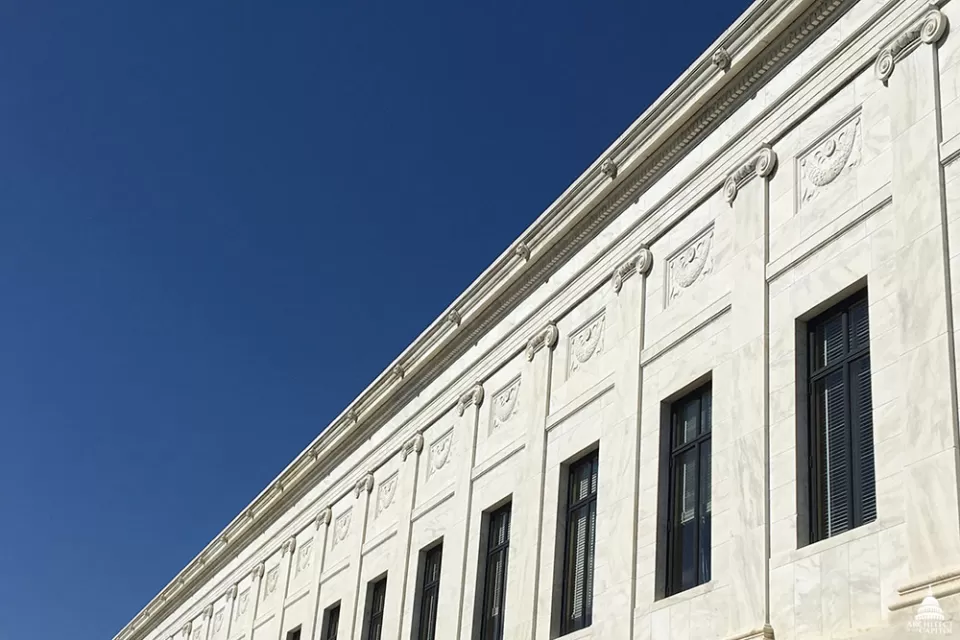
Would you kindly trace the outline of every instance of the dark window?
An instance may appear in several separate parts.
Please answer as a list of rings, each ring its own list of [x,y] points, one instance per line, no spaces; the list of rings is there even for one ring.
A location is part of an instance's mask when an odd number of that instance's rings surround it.
[[[865,290],[808,323],[809,414],[810,418],[808,468],[811,514],[811,542],[823,539],[876,520],[876,500],[869,344],[868,303]]]
[[[489,515],[484,577],[481,634],[481,640],[504,640],[504,612],[507,566],[510,534],[511,506],[508,504]]]
[[[286,636],[287,640],[300,640],[301,636],[301,628],[299,627],[295,629],[288,632]]]
[[[438,609],[439,590],[442,554],[442,545],[437,545],[425,553],[423,557],[423,574],[421,587],[420,616],[417,636],[419,640],[435,640]]]
[[[594,556],[596,536],[596,517],[598,470],[598,453],[594,452],[570,467],[567,500],[567,512],[562,604],[561,633],[564,634],[590,626],[592,619]]]
[[[339,603],[327,609],[326,616],[326,621],[324,627],[323,640],[337,640],[338,634],[340,611],[340,605]]]
[[[669,433],[663,435],[669,439],[668,460],[667,501],[665,571],[664,595],[668,596],[709,581],[711,565],[711,445],[712,405],[711,386],[707,384],[696,391],[673,403],[670,412]]]
[[[386,590],[386,576],[371,585],[370,592],[367,640],[381,640]]]

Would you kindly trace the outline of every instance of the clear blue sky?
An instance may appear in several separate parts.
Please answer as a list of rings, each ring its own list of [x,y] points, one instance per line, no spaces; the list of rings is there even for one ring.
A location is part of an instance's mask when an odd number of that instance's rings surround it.
[[[748,2],[512,2],[311,2],[35,0],[0,7],[0,569],[0,639],[108,640],[155,594],[425,327],[740,14]]]

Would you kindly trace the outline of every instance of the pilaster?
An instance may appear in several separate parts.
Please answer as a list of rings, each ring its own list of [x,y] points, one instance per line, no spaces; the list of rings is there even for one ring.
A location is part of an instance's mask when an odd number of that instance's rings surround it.
[[[391,565],[396,573],[388,575],[387,594],[387,605],[394,615],[394,624],[386,629],[395,629],[395,640],[400,640],[404,637],[404,629],[409,629],[409,621],[403,621],[403,613],[406,609],[406,593],[411,560],[410,548],[413,529],[412,515],[416,505],[419,476],[419,459],[424,447],[424,439],[422,433],[416,433],[404,443],[401,451],[402,465],[400,475],[398,506],[402,508],[398,516],[398,541],[395,546],[396,555]]]
[[[366,535],[368,522],[370,497],[374,484],[374,477],[372,472],[368,472],[358,480],[354,488],[354,497],[360,504],[354,508],[354,513],[360,512],[361,518],[361,525],[360,534],[351,552],[350,558],[351,584],[354,584],[353,608],[346,619],[347,623],[343,630],[345,637],[350,638],[358,637],[362,626],[362,617],[364,606],[362,594],[365,593],[362,574],[363,546],[366,541]],[[342,615],[340,621],[345,621]]]
[[[928,586],[935,585],[935,596],[960,591],[960,514],[958,510],[957,392],[950,273],[947,257],[950,253],[943,173],[937,150],[942,141],[939,96],[938,51],[936,44],[947,32],[946,18],[938,9],[929,8],[879,53],[875,67],[878,78],[884,82],[890,111],[893,159],[892,187],[896,246],[896,303],[900,321],[898,366],[900,370],[904,429],[903,478],[909,580],[899,588],[900,599],[888,604],[893,610],[921,600]]]
[[[236,583],[227,589],[225,596],[227,603],[224,608],[227,615],[226,622],[226,631],[225,638],[231,638],[233,633],[234,611],[238,589]]]
[[[768,375],[769,343],[766,270],[770,178],[777,166],[777,155],[769,145],[763,145],[727,178],[723,192],[733,210],[732,297],[730,340],[732,357],[733,397],[715,398],[716,402],[729,402],[731,421],[727,428],[715,430],[712,441],[712,477],[729,479],[730,491],[724,504],[712,503],[712,529],[717,529],[722,517],[729,525],[730,537],[712,550],[712,565],[726,567],[728,575],[716,577],[729,582],[735,596],[728,620],[727,636],[740,635],[747,637],[768,624],[769,492],[769,392]]]
[[[281,570],[280,583],[282,587],[279,604],[277,640],[283,640],[285,636],[284,626],[284,622],[286,610],[286,600],[289,594],[289,584],[292,564],[294,560],[296,545],[296,540],[295,536],[291,536],[283,544],[281,548]]]
[[[303,632],[301,636],[304,640],[315,638],[319,639],[321,619],[323,604],[321,598],[323,589],[320,580],[323,571],[326,552],[327,538],[332,517],[332,510],[328,507],[321,510],[315,517],[313,523],[314,527],[313,550],[314,556],[310,582],[313,593],[312,617],[310,627]]]
[[[252,600],[250,604],[251,610],[247,620],[247,627],[245,636],[248,640],[253,637],[253,632],[258,614],[259,605],[261,600],[260,593],[264,571],[264,563],[260,562],[254,568],[251,573],[252,583],[251,590]]]
[[[531,640],[536,637],[537,603],[540,584],[540,567],[546,446],[545,428],[549,405],[553,352],[559,336],[556,324],[548,323],[528,340],[525,353],[528,364],[523,376],[531,383],[522,385],[520,402],[531,408],[524,452],[523,478],[518,485],[514,498],[514,517],[511,523],[510,572],[506,600],[510,603],[505,612],[505,637],[518,640]]]

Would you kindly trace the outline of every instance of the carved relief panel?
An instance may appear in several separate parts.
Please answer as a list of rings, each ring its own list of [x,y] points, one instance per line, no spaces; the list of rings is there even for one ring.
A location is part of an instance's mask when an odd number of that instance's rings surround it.
[[[521,376],[517,376],[493,395],[491,403],[489,425],[489,431],[491,435],[507,425],[514,419],[519,410],[519,397],[521,382]]]
[[[572,333],[569,340],[568,375],[572,375],[582,368],[589,361],[603,352],[604,346],[603,342],[606,322],[605,313],[601,312]]]
[[[383,514],[389,510],[394,503],[399,479],[399,475],[396,471],[385,479],[377,484],[376,495],[375,518],[380,518]]]

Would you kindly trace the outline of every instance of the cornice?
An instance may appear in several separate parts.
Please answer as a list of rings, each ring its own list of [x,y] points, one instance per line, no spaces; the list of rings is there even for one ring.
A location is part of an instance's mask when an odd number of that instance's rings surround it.
[[[237,553],[253,533],[264,530],[288,502],[304,492],[305,483],[335,466],[341,454],[392,407],[402,403],[473,344],[582,245],[589,240],[647,186],[718,125],[798,51],[854,0],[758,0],[635,123],[490,266],[486,271],[326,428],[293,462],[118,634],[114,640],[138,640],[196,589],[195,580]],[[722,46],[731,57],[731,65],[726,71],[715,64],[712,55]],[[421,435],[419,448],[408,450],[405,443],[401,449],[403,457],[423,447]]]

